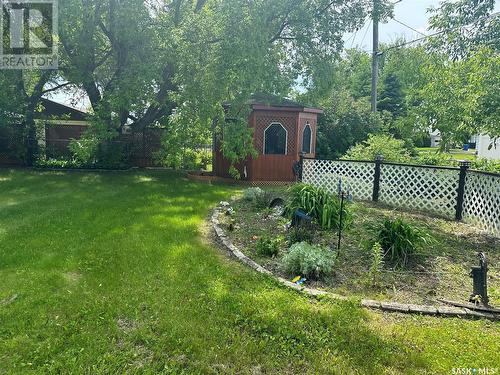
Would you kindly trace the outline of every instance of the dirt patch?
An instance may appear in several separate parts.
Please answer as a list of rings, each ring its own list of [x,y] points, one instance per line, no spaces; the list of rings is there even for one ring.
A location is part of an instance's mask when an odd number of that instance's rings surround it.
[[[140,325],[137,321],[125,318],[121,318],[117,320],[117,322],[118,328],[122,331],[127,333],[130,332],[134,331],[139,328]]]
[[[129,367],[136,369],[140,369],[146,366],[147,364],[152,362],[153,356],[153,352],[147,348],[141,345],[137,345],[134,347],[134,351],[133,356],[135,357],[133,361],[128,364],[128,368]]]
[[[2,300],[0,300],[0,306],[6,306],[11,304],[17,300],[18,296],[18,294],[15,294]]]
[[[78,283],[82,277],[82,274],[78,272],[67,272],[63,274],[63,276],[66,281],[70,283]]]

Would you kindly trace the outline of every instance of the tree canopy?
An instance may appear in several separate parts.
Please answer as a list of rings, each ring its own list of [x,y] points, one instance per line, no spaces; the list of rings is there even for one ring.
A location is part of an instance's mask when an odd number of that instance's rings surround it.
[[[252,93],[263,92],[286,96],[300,75],[305,85],[319,87],[329,81],[334,63],[338,58],[343,47],[342,35],[359,28],[370,11],[370,0],[262,0],[249,2],[244,0],[122,0],[68,0],[60,3],[60,69],[51,76],[40,80],[32,102],[39,100],[44,89],[57,87],[83,90],[91,104],[93,126],[84,145],[94,145],[114,137],[125,126],[129,126],[137,133],[150,126],[169,126],[177,120],[192,134],[198,135],[195,140],[208,136],[214,122],[223,116],[222,103],[231,101],[231,116],[244,118],[247,110],[246,103]],[[183,137],[186,142],[193,141],[192,137]],[[1,85],[15,85],[3,81]]]
[[[369,134],[383,132],[405,140],[407,144],[432,128],[441,131],[445,145],[459,142],[476,133],[488,133],[494,138],[499,137],[499,17],[492,14],[495,0],[446,0],[430,12],[430,28],[436,35],[418,44],[403,45],[404,39],[381,47],[379,105],[379,114],[370,113],[367,105],[370,94],[371,58],[369,53],[356,49],[344,49],[343,35],[361,29],[367,17],[374,17],[371,0],[172,0],[67,0],[59,3],[60,69],[56,71],[0,71],[0,122],[18,124],[22,129],[25,161],[30,164],[36,156],[36,131],[34,119],[42,97],[63,91],[83,94],[91,104],[91,127],[82,140],[72,145],[72,150],[80,159],[89,159],[100,147],[127,128],[136,133],[144,133],[146,128],[161,127],[169,129],[164,144],[169,149],[194,148],[209,143],[212,133],[222,134],[222,148],[226,156],[234,163],[253,153],[246,122],[251,94],[263,92],[283,97],[294,95],[311,105],[323,107],[326,114],[319,119],[319,154],[331,157],[341,155],[355,144],[366,140]],[[375,15],[383,21],[391,16],[392,2],[383,0]],[[230,118],[232,122],[222,129],[223,118]],[[303,93],[296,96],[298,82]]]

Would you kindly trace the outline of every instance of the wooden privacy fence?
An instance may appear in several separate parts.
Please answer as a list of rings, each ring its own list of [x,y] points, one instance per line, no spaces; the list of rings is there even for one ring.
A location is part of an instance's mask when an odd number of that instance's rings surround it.
[[[303,182],[324,188],[333,193],[338,191],[340,180],[344,188],[348,188],[355,198],[362,200],[370,200],[384,203],[388,205],[427,212],[448,218],[470,223],[496,236],[500,236],[500,174],[489,173],[471,170],[468,162],[461,162],[460,168],[386,163],[381,160],[371,161],[336,160],[320,160],[303,158],[300,163],[302,168],[300,175]]]

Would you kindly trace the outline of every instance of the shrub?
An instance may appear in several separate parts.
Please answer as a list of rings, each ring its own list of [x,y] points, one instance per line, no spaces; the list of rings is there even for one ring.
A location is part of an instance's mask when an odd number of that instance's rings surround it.
[[[399,140],[390,135],[379,134],[375,135],[371,134],[367,141],[359,144],[350,149],[343,157],[347,159],[360,160],[374,160],[378,155],[382,155],[385,161],[394,162],[406,163],[411,161],[411,155],[403,140]]]
[[[294,227],[290,229],[289,235],[288,238],[288,242],[290,246],[296,243],[304,242],[309,243],[311,243],[313,239],[313,229],[309,227],[301,226],[297,226],[299,227]]]
[[[249,202],[252,202],[256,207],[260,209],[264,208],[268,208],[273,196],[270,192],[264,190],[258,187],[253,188],[249,188],[244,191],[244,199]]]
[[[423,165],[442,166],[453,165],[454,161],[449,157],[451,156],[440,152],[432,152],[430,153],[420,153],[415,161],[418,164]]]
[[[471,168],[477,170],[485,171],[487,172],[500,173],[500,161],[496,160],[491,160],[484,158],[479,158],[471,162],[472,163]]]
[[[281,241],[279,238],[273,239],[272,239],[266,236],[259,238],[257,242],[256,243],[256,250],[257,254],[262,256],[273,257],[279,254],[279,246]]]
[[[340,225],[339,221],[340,217],[341,201],[337,196],[329,193],[324,189],[315,187],[307,184],[296,184],[290,190],[290,197],[289,202],[286,208],[286,214],[290,217],[299,209],[305,212],[313,218],[322,229],[338,229]],[[352,222],[353,218],[350,203],[346,201],[343,210],[343,229],[347,228]]]
[[[106,168],[111,169],[118,168],[123,168],[129,165],[130,157],[130,150],[127,144],[119,142],[109,141],[101,143],[97,150],[96,157],[96,161],[95,165],[99,168]]]
[[[256,199],[256,197],[264,193],[264,192],[261,188],[257,187],[251,187],[253,188],[249,188],[244,191],[244,199],[247,201],[254,202]]]
[[[287,274],[294,275],[300,275],[312,279],[318,279],[333,274],[336,258],[335,253],[330,250],[331,249],[311,245],[305,242],[302,242],[292,245],[286,255],[282,258],[281,265],[283,269]]]
[[[405,267],[408,263],[409,258],[417,253],[420,247],[430,241],[429,235],[420,229],[415,227],[401,219],[397,219],[395,220],[385,220],[381,227],[379,229],[377,235],[377,240],[380,244],[384,252],[384,258],[392,263],[396,267]]]

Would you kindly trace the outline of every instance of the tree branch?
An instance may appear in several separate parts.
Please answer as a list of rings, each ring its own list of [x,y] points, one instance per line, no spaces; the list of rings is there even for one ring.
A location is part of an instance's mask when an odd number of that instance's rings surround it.
[[[49,89],[45,90],[42,91],[42,95],[44,95],[50,92],[56,91],[62,88],[72,84],[72,82],[66,82],[66,83],[58,85]]]
[[[197,12],[201,11],[201,10],[205,4],[206,4],[207,0],[197,0],[196,6],[195,8],[195,12]]]

